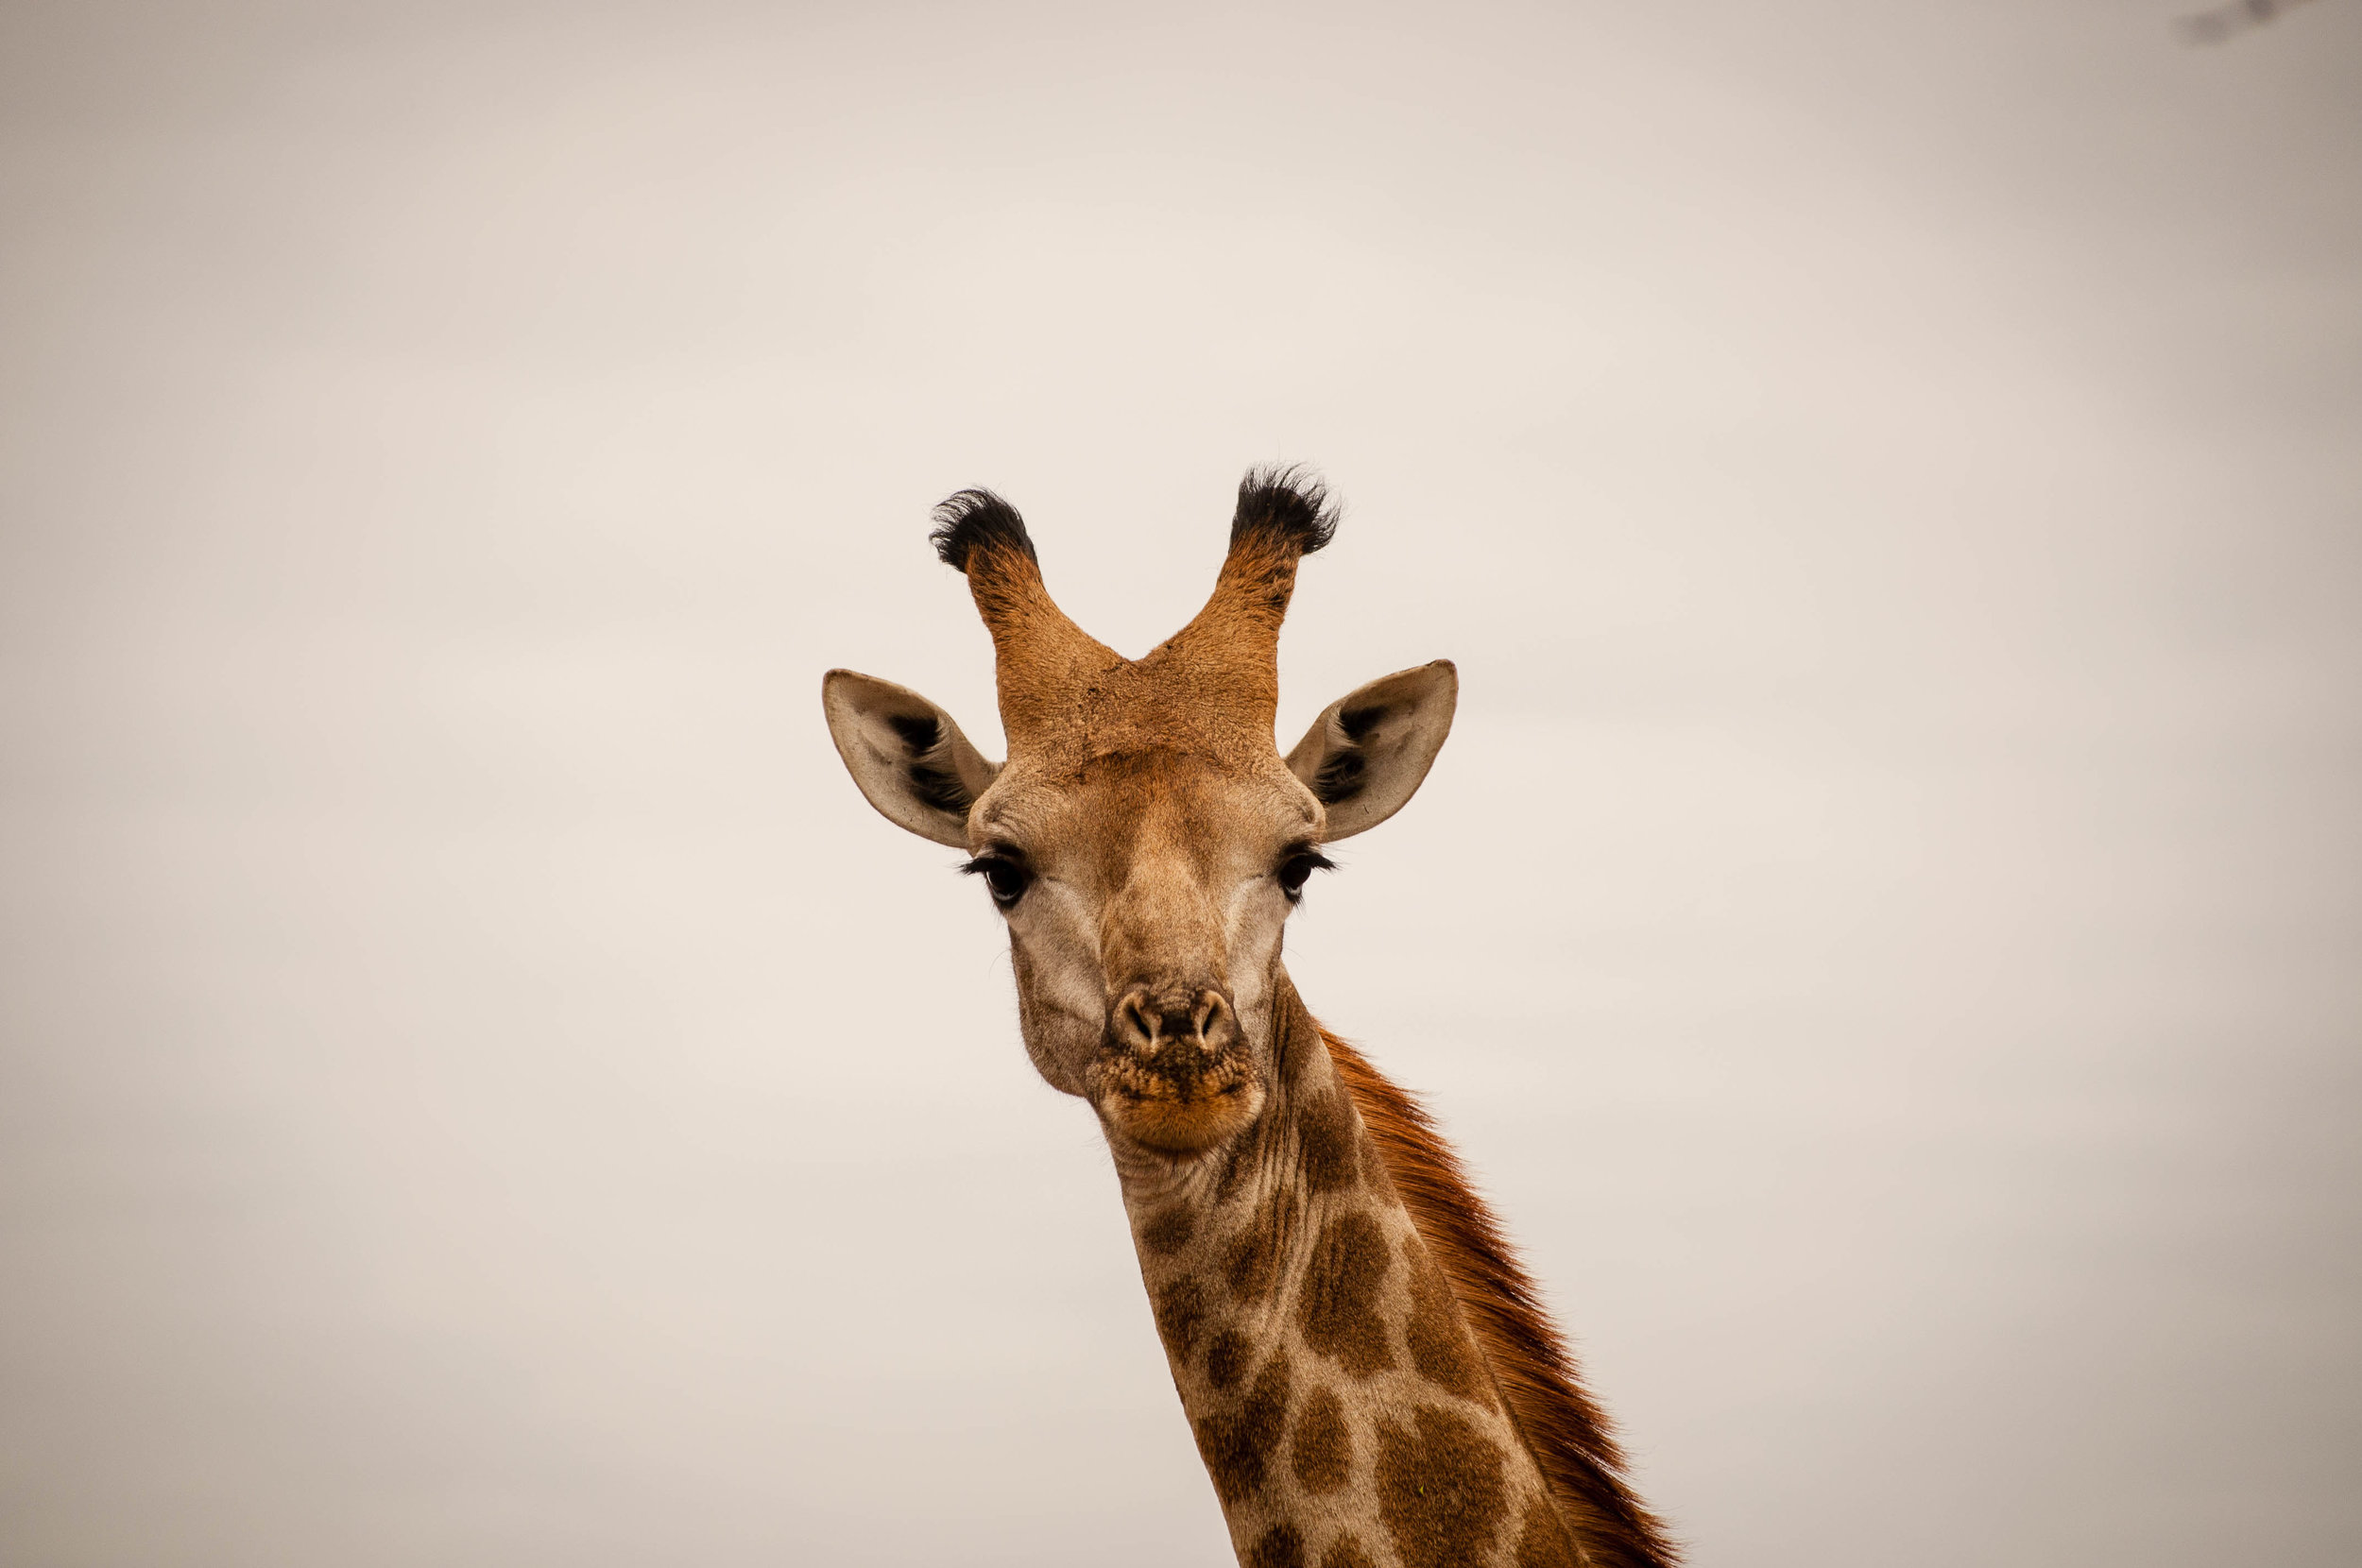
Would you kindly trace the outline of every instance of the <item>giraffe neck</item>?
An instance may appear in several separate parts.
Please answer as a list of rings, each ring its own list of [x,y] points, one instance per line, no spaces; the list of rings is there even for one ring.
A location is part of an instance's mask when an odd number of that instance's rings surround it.
[[[1310,1015],[1283,974],[1276,996],[1271,1101],[1255,1127],[1225,1153],[1181,1165],[1119,1163],[1126,1206],[1159,1334],[1241,1564],[1258,1568],[1570,1568],[1582,1560],[1547,1482],[1441,1266],[1403,1201]]]

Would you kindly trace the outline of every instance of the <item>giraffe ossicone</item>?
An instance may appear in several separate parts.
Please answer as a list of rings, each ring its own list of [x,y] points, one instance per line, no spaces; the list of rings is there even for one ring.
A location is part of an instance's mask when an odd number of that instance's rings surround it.
[[[1009,927],[1024,1046],[1048,1082],[1090,1103],[1113,1154],[1157,1333],[1241,1562],[1251,1568],[1664,1568],[1676,1559],[1660,1525],[1624,1482],[1618,1448],[1509,1246],[1421,1108],[1309,1014],[1282,964],[1282,929],[1328,843],[1377,827],[1414,794],[1449,732],[1458,689],[1445,660],[1371,681],[1329,706],[1284,756],[1275,744],[1276,642],[1301,558],[1329,543],[1338,517],[1323,486],[1298,469],[1246,475],[1212,596],[1186,627],[1136,661],[1085,635],[1052,601],[1021,517],[991,492],[965,490],[937,507],[933,540],[942,561],[963,571],[992,639],[1007,759],[986,760],[943,709],[907,688],[839,669],[824,678],[824,709],[841,758],[871,805],[907,831],[963,849]]]

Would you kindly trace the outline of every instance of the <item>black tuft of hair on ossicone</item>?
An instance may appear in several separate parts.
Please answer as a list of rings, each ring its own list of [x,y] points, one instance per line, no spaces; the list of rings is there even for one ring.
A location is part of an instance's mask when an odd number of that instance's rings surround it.
[[[1241,481],[1229,542],[1233,551],[1251,537],[1259,534],[1307,555],[1323,548],[1331,541],[1340,519],[1340,508],[1317,475],[1299,466],[1251,469]]]
[[[990,490],[971,488],[961,490],[940,503],[933,511],[934,526],[929,537],[942,561],[964,572],[974,551],[980,548],[1016,548],[1028,557],[1038,559],[1021,515],[1004,500]]]

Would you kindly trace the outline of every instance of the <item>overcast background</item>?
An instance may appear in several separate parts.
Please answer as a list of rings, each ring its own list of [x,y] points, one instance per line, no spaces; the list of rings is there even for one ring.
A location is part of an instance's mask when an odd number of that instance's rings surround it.
[[[2362,1546],[2362,4],[2322,0],[2211,48],[2179,39],[2174,0],[1214,7],[15,4],[0,31],[0,1559],[32,1568],[1220,1563],[1224,1532],[1160,1358],[1097,1132],[1020,1054],[1002,936],[981,891],[863,804],[826,741],[816,685],[840,663],[920,688],[998,756],[986,637],[923,536],[933,500],[983,483],[1027,512],[1054,592],[1095,635],[1138,654],[1185,621],[1211,586],[1237,474],[1252,461],[1316,462],[1349,505],[1336,546],[1307,565],[1282,652],[1286,739],[1354,683],[1440,656],[1463,672],[1460,725],[1420,798],[1312,890],[1289,952],[1315,1009],[1431,1101],[1498,1202],[1624,1427],[1641,1483],[1706,1565],[2347,1565]]]

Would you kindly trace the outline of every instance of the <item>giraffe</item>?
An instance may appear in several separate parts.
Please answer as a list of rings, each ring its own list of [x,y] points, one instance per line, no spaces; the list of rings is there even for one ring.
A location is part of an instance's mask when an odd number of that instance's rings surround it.
[[[1043,1078],[1092,1106],[1111,1153],[1158,1336],[1240,1561],[1248,1568],[1669,1568],[1678,1559],[1660,1524],[1623,1480],[1621,1454],[1515,1254],[1421,1106],[1312,1017],[1281,963],[1282,928],[1330,843],[1376,827],[1403,806],[1423,781],[1448,731],[1458,696],[1455,666],[1442,660],[1369,682],[1327,707],[1284,758],[1275,745],[1276,641],[1301,557],[1328,544],[1338,520],[1324,485],[1299,469],[1257,469],[1241,482],[1225,560],[1207,604],[1182,630],[1138,660],[1125,659],[1080,630],[1050,599],[1022,517],[991,491],[962,490],[936,508],[932,538],[943,562],[963,571],[992,640],[1008,759],[992,764],[937,705],[901,686],[840,669],[824,677],[824,710],[840,757],[872,806],[905,830],[963,851],[1009,929],[1023,1046]]]

